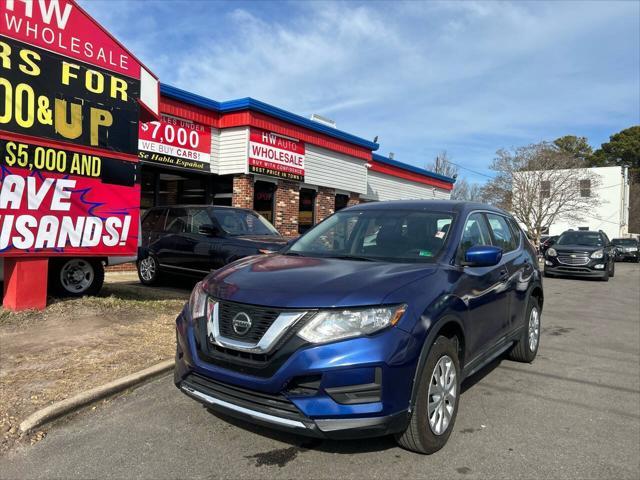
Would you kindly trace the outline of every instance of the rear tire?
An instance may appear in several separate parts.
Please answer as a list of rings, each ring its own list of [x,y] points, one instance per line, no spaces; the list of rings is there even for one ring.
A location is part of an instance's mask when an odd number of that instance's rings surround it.
[[[458,355],[457,342],[440,335],[431,347],[428,356],[417,383],[418,392],[411,419],[406,430],[395,437],[401,447],[421,454],[431,454],[441,449],[446,443],[453,429],[457,413],[460,394],[460,381],[461,375]]]
[[[509,354],[509,359],[520,362],[527,363],[531,363],[536,357],[540,341],[541,327],[541,312],[537,298],[531,297],[528,305],[522,334],[520,338]]]
[[[96,295],[101,289],[104,282],[104,267],[101,260],[96,259],[74,258],[64,258],[59,260],[51,261],[49,269],[49,286],[53,295],[61,297],[80,297],[88,295]]]
[[[136,263],[137,271],[140,282],[145,285],[150,286],[156,285],[160,282],[161,274],[159,268],[159,264],[156,258],[153,254],[148,254],[148,256],[142,259],[139,259]]]

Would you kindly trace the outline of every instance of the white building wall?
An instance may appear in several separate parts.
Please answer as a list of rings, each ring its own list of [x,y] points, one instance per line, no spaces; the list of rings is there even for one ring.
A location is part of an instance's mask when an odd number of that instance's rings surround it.
[[[603,230],[610,239],[626,235],[628,231],[628,184],[624,176],[624,168],[616,166],[617,167],[601,167],[588,169],[591,173],[600,176],[599,186],[592,187],[592,192],[597,192],[599,199],[598,205],[587,212],[582,212],[583,221],[576,222],[562,217],[552,224],[549,230],[549,235],[559,235],[570,228],[576,230],[584,226],[590,230]],[[576,170],[576,179],[580,178],[580,170]]]
[[[362,197],[368,200],[376,200],[380,201],[389,200],[420,199],[450,199],[450,192],[444,189],[439,188],[408,180],[390,176],[379,172],[369,171],[367,180],[368,184],[367,193]]]
[[[314,145],[306,144],[305,159],[305,183],[312,185],[322,186],[362,194],[366,194],[367,190],[367,172],[366,161],[336,152],[330,151]]]
[[[212,172],[219,175],[246,173],[248,169],[248,157],[249,127],[237,127],[219,130],[213,128],[212,135]]]

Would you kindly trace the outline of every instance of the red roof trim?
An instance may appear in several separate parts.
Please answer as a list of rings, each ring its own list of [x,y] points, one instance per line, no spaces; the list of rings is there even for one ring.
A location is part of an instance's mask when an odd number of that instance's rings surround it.
[[[218,127],[220,115],[217,113],[195,106],[190,105],[164,97],[161,97],[160,104],[160,112],[163,114],[174,116],[213,127]]]
[[[371,165],[370,170],[399,178],[416,182],[450,191],[453,189],[453,184],[451,183],[429,177],[424,176],[395,167],[383,164],[379,162],[371,161]]]

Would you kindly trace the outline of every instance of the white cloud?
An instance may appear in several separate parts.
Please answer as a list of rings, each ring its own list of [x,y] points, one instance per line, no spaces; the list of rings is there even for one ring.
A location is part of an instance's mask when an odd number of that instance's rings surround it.
[[[312,2],[269,5],[264,3],[226,5],[215,2],[86,2],[84,6],[125,41],[164,81],[218,100],[251,96],[303,115],[321,113],[335,119],[341,129],[370,138],[379,134],[383,153],[394,150],[399,159],[422,166],[441,149],[447,149],[456,161],[477,168],[486,168],[497,148],[547,139],[570,133],[589,136],[595,144],[618,129],[640,122],[639,102],[640,8],[637,2],[533,2],[404,2],[336,3]]]

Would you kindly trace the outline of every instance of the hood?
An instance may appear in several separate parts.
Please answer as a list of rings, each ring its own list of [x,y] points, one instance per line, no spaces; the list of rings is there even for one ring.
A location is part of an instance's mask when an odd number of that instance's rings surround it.
[[[256,248],[267,248],[271,247],[275,250],[278,250],[286,245],[288,240],[281,236],[269,235],[240,235],[236,236],[228,237],[232,242],[239,244],[253,246]]]
[[[432,264],[406,264],[278,255],[272,255],[248,257],[233,263],[209,275],[205,280],[205,288],[209,294],[216,298],[258,305],[285,308],[320,308],[380,305],[388,294],[410,283],[433,273],[436,267]]]

